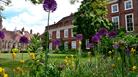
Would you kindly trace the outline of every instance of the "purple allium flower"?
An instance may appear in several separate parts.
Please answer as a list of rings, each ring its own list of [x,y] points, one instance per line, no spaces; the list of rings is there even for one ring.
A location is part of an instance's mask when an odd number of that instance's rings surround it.
[[[4,32],[0,31],[0,39],[4,39],[5,35]]]
[[[82,40],[83,39],[83,35],[81,34],[77,34],[76,37],[77,40]]]
[[[98,31],[95,35],[100,39],[101,39],[101,35]]]
[[[25,44],[29,43],[29,41],[27,37],[25,36],[21,36],[19,42],[23,44]]]
[[[113,31],[112,31],[108,33],[108,36],[111,38],[115,37],[117,34],[117,32]]]
[[[51,42],[56,46],[59,46],[60,44],[60,40],[56,39]]]
[[[48,12],[51,11],[52,11],[52,12],[56,10],[57,6],[57,4],[55,0],[44,0],[43,7],[44,10]]]
[[[100,37],[98,35],[94,35],[91,40],[93,43],[97,43],[100,42]]]
[[[98,35],[105,36],[108,32],[106,28],[100,28],[98,32],[100,34]]]

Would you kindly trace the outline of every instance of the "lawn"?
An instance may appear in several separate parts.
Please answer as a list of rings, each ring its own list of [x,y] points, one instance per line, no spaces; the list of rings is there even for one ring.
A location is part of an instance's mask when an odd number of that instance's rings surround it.
[[[16,54],[16,58],[13,62],[12,55],[13,54],[7,53],[0,53],[0,66],[4,68],[5,68],[6,72],[11,76],[9,77],[15,77],[13,75],[13,71],[12,70],[16,67],[20,66],[21,65],[19,61],[22,59],[22,53],[18,53]],[[49,62],[47,63],[54,63],[58,64],[63,63],[66,56],[71,56],[71,54],[49,54],[49,61],[48,59]],[[30,55],[29,57],[28,53],[23,53],[23,58],[25,61],[30,59]],[[89,60],[88,59],[86,56],[85,58],[81,58],[81,62],[85,62]]]

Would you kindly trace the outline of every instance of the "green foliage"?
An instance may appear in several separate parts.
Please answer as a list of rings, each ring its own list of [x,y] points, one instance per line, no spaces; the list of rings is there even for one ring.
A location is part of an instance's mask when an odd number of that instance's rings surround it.
[[[42,37],[42,46],[44,50],[48,49],[49,47],[49,36],[48,32],[44,32],[43,36]]]
[[[29,0],[34,4],[42,4],[43,0]]]
[[[1,11],[3,11],[5,6],[8,6],[11,2],[11,0],[0,0],[1,5],[0,6],[0,14],[1,16]]]
[[[41,41],[39,36],[38,35],[34,35],[31,39],[31,42],[27,48],[27,51],[30,52],[38,52],[36,51],[40,52],[38,51],[41,47]]]
[[[107,4],[107,0],[83,0],[81,5],[80,6],[79,10],[78,8],[78,13],[77,11],[74,15],[73,25],[74,23],[74,29],[73,27],[74,34],[83,34],[84,38],[82,42],[82,47],[85,48],[85,41],[86,39],[90,39],[92,35],[93,35],[100,29],[98,28],[104,27],[108,29],[109,29],[111,28],[111,24],[106,17],[107,11],[107,7],[106,9]]]
[[[100,27],[105,27],[109,29],[110,29],[111,23],[109,23],[109,22],[105,17],[107,13],[107,11],[106,7],[107,1],[105,0],[84,0],[81,5],[78,11],[78,12],[75,13],[73,22],[74,26],[74,32],[83,34],[84,37],[88,39],[90,37],[91,37],[92,34],[95,34]]]

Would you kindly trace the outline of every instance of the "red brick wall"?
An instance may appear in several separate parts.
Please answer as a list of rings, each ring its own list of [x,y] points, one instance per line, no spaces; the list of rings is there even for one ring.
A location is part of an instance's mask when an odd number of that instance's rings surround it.
[[[134,28],[135,32],[137,32],[138,34],[138,0],[134,0],[132,1],[133,3],[133,9],[129,10],[125,10],[124,5],[124,1],[127,1],[125,0],[117,0],[119,1],[111,4],[110,4],[107,6],[108,10],[108,15],[107,16],[110,21],[111,21],[113,16],[119,16],[119,19],[120,23],[119,23],[121,28],[125,28],[126,27],[125,24],[125,14],[133,13],[134,15],[134,26],[135,30]],[[111,13],[111,6],[112,4],[116,4],[117,2],[119,6],[119,12],[115,13]]]
[[[51,41],[53,41],[55,38],[56,40],[56,31],[53,31],[52,34],[52,40]],[[56,48],[54,44],[52,43],[52,49],[55,49]]]
[[[69,32],[68,37],[68,41],[69,49],[71,49],[72,36],[71,37],[72,32],[71,34],[71,29],[72,28],[68,29],[68,34]]]
[[[133,4],[134,12],[134,19],[135,31],[136,32],[138,33],[138,0],[133,0]]]
[[[63,40],[64,36],[64,30],[60,30],[60,38],[62,38]]]

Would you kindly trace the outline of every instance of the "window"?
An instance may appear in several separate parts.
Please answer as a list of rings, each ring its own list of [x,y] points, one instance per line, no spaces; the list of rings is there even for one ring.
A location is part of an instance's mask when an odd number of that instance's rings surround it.
[[[68,35],[68,29],[67,29],[65,30],[64,31],[64,37],[66,37],[67,39]]]
[[[113,13],[119,12],[118,5],[119,4],[115,4],[111,5],[112,14]]]
[[[49,43],[49,50],[52,50],[52,43]]]
[[[57,31],[56,34],[56,38],[60,38],[60,31]]]
[[[72,41],[71,47],[73,48],[71,49],[76,49],[76,41]]]
[[[119,29],[119,16],[114,16],[113,18],[112,16],[113,28],[115,30]]]
[[[73,37],[74,36],[73,33],[73,29],[71,29],[71,36]]]
[[[130,32],[128,31],[134,31],[134,23],[133,18],[133,14],[126,14],[125,17],[126,29],[126,31]]]
[[[49,39],[53,38],[52,37],[52,34],[50,32],[49,34]]]
[[[127,0],[129,1],[125,1],[124,4],[125,10],[128,10],[133,8],[132,1],[133,0]]]
[[[90,49],[89,44],[89,39],[86,39],[86,49]]]
[[[67,49],[68,49],[68,42],[66,42],[68,41],[64,42],[64,48]]]

